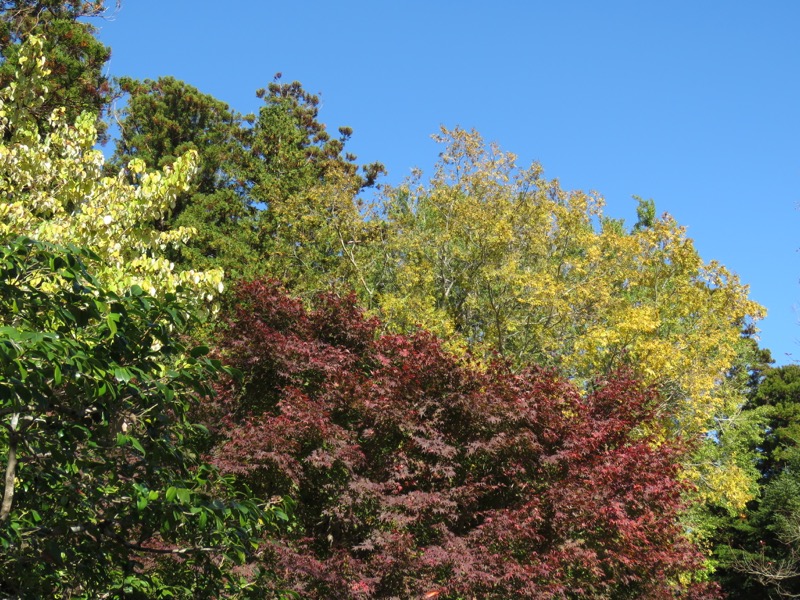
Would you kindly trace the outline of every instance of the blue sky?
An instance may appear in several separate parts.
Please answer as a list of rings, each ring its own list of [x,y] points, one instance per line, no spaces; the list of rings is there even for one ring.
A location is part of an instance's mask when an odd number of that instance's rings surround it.
[[[171,74],[247,113],[259,109],[254,90],[266,86],[277,71],[322,97],[321,118],[333,133],[341,124],[354,127],[350,148],[363,163],[378,160],[388,166],[388,183],[398,183],[416,166],[428,171],[439,151],[430,137],[442,125],[477,129],[487,139],[517,154],[522,165],[536,160],[567,189],[595,190],[606,198],[606,214],[635,222],[635,195],[655,199],[658,212],[670,212],[688,231],[705,260],[718,259],[750,286],[752,298],[766,306],[770,315],[760,324],[762,345],[771,349],[779,365],[800,359],[800,234],[800,34],[800,1],[753,2],[529,1],[337,1],[273,2],[269,0],[126,0],[112,19],[97,22],[102,40],[113,48],[109,74],[148,78]]]

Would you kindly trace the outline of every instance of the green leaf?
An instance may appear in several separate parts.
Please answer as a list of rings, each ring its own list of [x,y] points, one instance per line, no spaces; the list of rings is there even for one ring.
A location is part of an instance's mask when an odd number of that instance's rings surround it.
[[[191,357],[196,358],[206,355],[209,351],[209,348],[206,346],[198,346],[191,349],[190,353]]]
[[[133,437],[130,437],[129,440],[131,445],[138,451],[143,455],[145,455],[146,454],[145,450],[137,438]]]
[[[130,372],[127,368],[122,367],[118,367],[114,369],[114,376],[120,381],[125,383],[129,382],[132,376]]]
[[[190,491],[186,488],[177,488],[177,495],[179,502],[185,504],[189,504],[190,500]]]
[[[174,501],[178,491],[176,487],[174,486],[170,486],[167,490],[165,494],[165,497],[168,502],[172,502]]]
[[[120,319],[120,315],[116,313],[109,313],[106,318],[106,322],[110,332],[110,337],[116,335],[117,331],[117,323]]]
[[[282,521],[288,521],[289,519],[288,515],[283,511],[279,509],[274,509],[273,511],[273,515],[278,519]]]
[[[16,364],[20,374],[20,378],[22,382],[26,382],[28,375],[28,371],[22,361],[18,359],[14,359],[14,363]]]
[[[0,329],[0,336],[9,338],[11,340],[18,340],[21,338],[21,334],[17,328],[5,326],[1,326]]]

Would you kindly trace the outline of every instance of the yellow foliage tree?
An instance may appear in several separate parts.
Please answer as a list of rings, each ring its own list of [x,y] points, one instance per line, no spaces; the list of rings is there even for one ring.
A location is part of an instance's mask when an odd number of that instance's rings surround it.
[[[419,179],[387,192],[385,202],[388,225],[383,247],[385,269],[375,276],[383,282],[378,306],[392,327],[401,330],[422,326],[448,338],[452,347],[467,348],[480,355],[497,353],[518,364],[529,362],[555,366],[577,381],[584,381],[626,365],[645,382],[659,387],[668,406],[670,426],[693,437],[714,428],[715,417],[734,411],[738,401],[722,383],[736,356],[743,324],[763,317],[763,308],[749,299],[747,286],[717,262],[704,263],[684,229],[667,214],[626,231],[621,223],[602,216],[603,199],[595,194],[563,191],[558,182],[544,179],[538,163],[527,169],[517,168],[514,155],[489,146],[474,132],[443,129],[437,141],[446,145],[431,182],[424,186]],[[690,471],[708,497],[740,507],[749,497],[750,482],[742,469],[733,464],[723,475],[717,466],[699,465]]]
[[[93,250],[101,259],[96,268],[97,276],[105,285],[117,290],[137,285],[153,295],[161,295],[182,289],[193,299],[202,303],[210,302],[223,288],[221,270],[175,272],[174,266],[163,256],[168,247],[185,243],[194,231],[186,228],[158,232],[152,224],[171,210],[178,193],[185,190],[195,169],[195,155],[189,152],[161,172],[146,172],[142,161],[133,160],[127,170],[135,176],[136,184],[131,185],[123,172],[115,177],[103,177],[104,155],[94,148],[97,138],[94,115],[82,114],[74,124],[66,123],[63,110],[55,110],[50,117],[48,132],[42,135],[37,126],[37,108],[46,94],[47,68],[42,53],[43,41],[32,36],[23,47],[15,80],[0,93],[0,236],[24,234],[32,238],[59,244],[73,244]]]

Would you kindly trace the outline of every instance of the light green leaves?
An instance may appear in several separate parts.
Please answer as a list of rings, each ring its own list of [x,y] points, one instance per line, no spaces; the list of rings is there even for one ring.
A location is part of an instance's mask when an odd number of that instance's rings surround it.
[[[24,60],[17,85],[0,90],[0,108],[6,116],[0,124],[0,191],[6,200],[0,205],[0,235],[26,235],[36,239],[65,245],[72,243],[89,248],[98,255],[95,273],[103,283],[120,292],[137,284],[149,295],[162,297],[170,293],[181,293],[196,306],[208,306],[220,292],[223,276],[221,270],[176,272],[172,263],[165,258],[166,251],[184,244],[195,232],[188,228],[160,231],[153,225],[170,213],[178,194],[186,190],[196,169],[197,152],[190,151],[177,158],[171,166],[159,172],[147,172],[142,161],[132,161],[127,171],[136,181],[132,185],[124,171],[113,177],[104,176],[104,156],[94,148],[97,138],[94,115],[83,113],[74,124],[66,121],[64,111],[55,111],[50,118],[50,129],[44,134],[36,126],[35,99],[47,76],[42,57],[42,40],[33,37],[21,48]],[[109,329],[113,335],[114,323],[109,320]]]

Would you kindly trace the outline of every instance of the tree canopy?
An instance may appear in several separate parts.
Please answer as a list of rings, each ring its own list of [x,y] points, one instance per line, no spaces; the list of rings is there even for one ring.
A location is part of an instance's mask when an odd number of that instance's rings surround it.
[[[113,95],[112,86],[104,71],[111,50],[95,37],[96,30],[87,18],[98,18],[106,14],[106,2],[101,0],[4,0],[0,4],[0,87],[6,87],[13,82],[24,55],[21,50],[25,42],[32,34],[44,38],[43,52],[47,59],[49,73],[47,89],[39,89],[40,102],[30,106],[40,128],[47,129],[49,117],[56,108],[63,109],[70,124],[85,111],[97,116],[104,113]],[[106,128],[103,121],[97,120],[102,138]]]
[[[640,221],[628,232],[622,223],[603,217],[601,197],[562,190],[557,180],[545,180],[540,164],[519,169],[514,155],[486,145],[477,133],[455,128],[435,138],[445,146],[431,181],[426,185],[417,179],[397,189],[386,189],[383,206],[386,217],[383,242],[373,249],[384,256],[378,261],[363,250],[361,260],[372,288],[366,291],[355,282],[393,331],[411,331],[420,326],[444,336],[450,348],[464,348],[485,356],[497,354],[519,365],[534,363],[553,366],[580,383],[626,365],[641,380],[658,387],[668,408],[666,425],[692,437],[714,428],[715,418],[733,415],[744,401],[744,390],[720,386],[738,356],[742,328],[763,316],[763,308],[748,298],[748,287],[719,263],[702,261],[686,231],[669,216],[655,217],[653,204],[640,200]],[[748,472],[729,460],[723,470],[703,461],[690,471],[705,497],[740,507],[751,495]]]
[[[375,336],[379,323],[365,318],[352,297],[322,296],[311,311],[270,283],[254,282],[238,288],[235,316],[223,339],[224,356],[243,372],[242,384],[225,382],[206,419],[217,440],[211,462],[265,496],[289,494],[297,500],[297,524],[271,548],[277,575],[305,598],[383,598],[436,596],[442,598],[715,597],[714,586],[694,580],[703,558],[685,536],[678,519],[687,485],[678,476],[687,441],[677,437],[660,444],[641,427],[657,419],[664,406],[654,391],[620,373],[596,381],[587,395],[549,369],[527,368],[515,374],[501,361],[483,368],[447,352],[431,334]]]
[[[341,126],[339,138],[332,138],[318,118],[319,97],[308,93],[297,81],[286,85],[277,79],[256,94],[265,102],[256,115],[241,116],[214,98],[185,83],[168,77],[153,81],[121,80],[121,88],[129,95],[120,119],[121,136],[112,162],[120,169],[131,159],[140,159],[152,170],[170,166],[183,152],[197,151],[199,170],[190,187],[178,195],[175,210],[165,217],[162,226],[192,228],[198,234],[174,256],[176,261],[192,269],[224,268],[231,278],[269,273],[307,288],[317,272],[316,290],[326,286],[340,269],[340,231],[343,223],[349,231],[364,227],[357,197],[360,190],[373,185],[384,168],[377,163],[358,167],[355,156],[345,151],[345,144],[352,131]]]
[[[94,148],[97,138],[93,115],[83,112],[75,122],[68,122],[64,109],[57,109],[49,116],[47,133],[39,129],[37,109],[43,103],[41,90],[47,88],[48,64],[43,53],[44,41],[32,36],[20,51],[20,68],[16,71],[15,80],[0,91],[0,132],[4,133],[0,147],[0,190],[5,200],[0,206],[0,235],[27,235],[39,240],[61,244],[72,243],[86,247],[101,257],[96,274],[107,285],[121,291],[136,284],[152,295],[175,292],[180,287],[192,290],[193,298],[205,305],[222,290],[222,270],[178,271],[165,254],[168,247],[179,247],[191,237],[193,230],[185,227],[160,231],[152,227],[152,222],[170,213],[179,194],[186,189],[195,169],[196,155],[190,151],[159,172],[148,172],[142,160],[131,160],[126,170],[109,177],[103,175],[104,159],[102,153]]]

